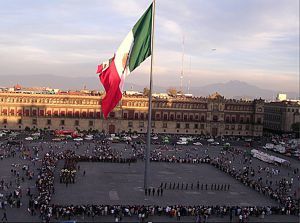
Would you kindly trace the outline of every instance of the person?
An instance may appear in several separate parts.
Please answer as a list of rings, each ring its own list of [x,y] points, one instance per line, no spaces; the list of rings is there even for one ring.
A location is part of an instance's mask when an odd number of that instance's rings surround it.
[[[177,221],[180,221],[181,214],[179,209],[176,213],[177,219]]]
[[[6,223],[8,221],[6,212],[5,213],[4,211],[3,216],[1,221],[4,222],[5,219]]]

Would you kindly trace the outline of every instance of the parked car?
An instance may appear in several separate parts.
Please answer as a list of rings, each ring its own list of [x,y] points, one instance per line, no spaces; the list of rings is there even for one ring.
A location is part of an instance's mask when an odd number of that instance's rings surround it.
[[[194,142],[193,145],[199,146],[203,146],[204,145],[200,142]]]

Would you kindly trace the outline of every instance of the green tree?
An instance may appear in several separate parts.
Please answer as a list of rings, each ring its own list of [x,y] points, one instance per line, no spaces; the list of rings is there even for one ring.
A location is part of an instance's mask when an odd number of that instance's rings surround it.
[[[297,123],[293,123],[291,127],[293,131],[296,135],[297,138],[300,138],[300,122],[295,122]]]

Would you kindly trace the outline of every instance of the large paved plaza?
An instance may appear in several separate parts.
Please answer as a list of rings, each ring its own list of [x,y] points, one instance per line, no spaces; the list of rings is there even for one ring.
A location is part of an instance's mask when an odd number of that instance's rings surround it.
[[[157,188],[167,184],[162,196],[152,195],[146,196],[143,187],[144,162],[139,158],[137,162],[129,163],[93,162],[78,162],[76,166],[78,170],[74,184],[68,184],[60,183],[60,172],[64,164],[64,160],[59,160],[54,171],[54,184],[55,192],[51,200],[51,204],[62,205],[85,205],[94,204],[117,205],[155,205],[159,206],[178,205],[190,206],[201,205],[214,206],[218,205],[231,206],[279,206],[278,202],[246,186],[228,174],[207,163],[185,163],[151,162],[150,167],[150,187]],[[40,160],[33,162],[29,159],[25,159],[17,146],[12,146],[16,152],[15,157],[11,156],[0,160],[0,175],[3,180],[11,185],[8,189],[0,191],[5,197],[19,185],[22,189],[21,208],[7,206],[6,212],[9,221],[40,221],[39,215],[31,216],[27,210],[29,199],[25,192],[29,187],[33,195],[37,193],[35,186],[36,177],[41,166]],[[93,149],[99,142],[82,142],[76,146],[74,141],[62,142],[42,141],[24,142],[24,146],[31,151],[36,147],[41,149],[35,157],[41,158],[51,150],[57,153],[67,150],[74,150],[76,154],[93,155]],[[194,156],[217,156],[221,151],[221,146],[209,146],[205,145],[200,147],[190,146],[180,146],[175,149],[171,146],[165,147],[152,145],[153,152],[165,155],[181,157]],[[132,155],[132,150],[124,143],[110,144],[115,152],[120,153],[125,157]],[[275,216],[268,216],[262,221],[297,222],[297,216]],[[265,172],[260,175],[274,181],[285,175],[290,178],[293,169],[282,167],[269,167],[272,168],[280,168],[280,176],[275,175],[269,178]],[[104,216],[95,218],[75,216],[71,218],[80,221],[114,221],[114,217]],[[231,160],[236,169],[242,169],[247,165],[242,162],[242,155],[238,155]],[[172,222],[174,219],[163,216],[152,216],[147,220]],[[34,177],[31,181],[25,175],[25,171],[21,169],[24,165],[28,165],[30,170],[34,171]],[[254,158],[251,164],[255,168],[259,166],[263,168],[269,165]],[[228,190],[210,188],[212,184],[223,185],[231,185]],[[17,182],[16,177],[11,171],[15,169],[24,180]],[[290,158],[291,168],[298,167],[299,162]],[[222,221],[221,217],[211,216],[207,221]],[[185,221],[196,221],[193,216],[181,218]],[[136,218],[125,217],[126,221],[135,222]],[[250,218],[251,221],[261,221],[261,218]],[[204,188],[195,186],[199,183]],[[294,184],[293,189],[298,186]],[[2,217],[3,210],[0,211]]]

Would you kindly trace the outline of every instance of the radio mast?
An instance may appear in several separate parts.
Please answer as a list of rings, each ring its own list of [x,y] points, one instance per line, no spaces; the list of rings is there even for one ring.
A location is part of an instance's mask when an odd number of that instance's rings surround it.
[[[182,59],[181,63],[182,61],[181,68],[180,83],[180,90],[182,94],[183,92],[183,80],[184,70],[183,72],[184,68],[184,36],[183,34],[182,47]]]

